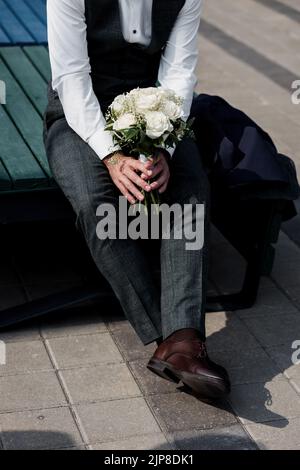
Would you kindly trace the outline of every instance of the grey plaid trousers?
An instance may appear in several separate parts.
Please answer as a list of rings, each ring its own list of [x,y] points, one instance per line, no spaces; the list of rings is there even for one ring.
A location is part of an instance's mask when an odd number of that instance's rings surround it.
[[[205,298],[208,264],[209,208],[209,185],[196,142],[188,138],[179,143],[170,162],[170,171],[171,175],[167,191],[163,194],[163,200],[170,204],[205,203],[204,246],[201,250],[186,250],[186,239],[162,239],[159,244],[160,284],[156,282],[145,247],[152,240],[146,241],[143,248],[138,240],[126,239],[112,239],[100,240],[96,234],[96,226],[100,219],[96,215],[96,208],[103,203],[110,203],[118,207],[120,193],[112,181],[105,165],[88,145],[69,126],[62,112],[59,100],[50,100],[45,114],[44,127],[44,139],[47,156],[53,176],[72,206],[76,214],[78,223],[83,233],[93,259],[99,270],[110,284],[124,311],[127,318],[144,344],[148,344],[160,337],[165,338],[175,331],[182,328],[196,328],[205,339]]]

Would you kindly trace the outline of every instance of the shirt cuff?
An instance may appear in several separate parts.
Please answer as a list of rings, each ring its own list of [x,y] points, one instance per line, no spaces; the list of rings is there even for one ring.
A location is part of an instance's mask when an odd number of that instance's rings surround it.
[[[101,160],[103,159],[111,153],[118,150],[122,150],[120,146],[114,143],[112,134],[110,131],[99,129],[86,141],[89,145],[95,152]]]

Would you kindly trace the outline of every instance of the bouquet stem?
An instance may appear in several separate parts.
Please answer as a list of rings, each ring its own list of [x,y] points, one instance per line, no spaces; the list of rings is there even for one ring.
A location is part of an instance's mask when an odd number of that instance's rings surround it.
[[[148,208],[153,206],[154,209],[156,214],[160,213],[159,212],[160,199],[157,190],[153,190],[149,192],[149,193],[143,190],[142,192],[144,196],[144,205],[146,214],[148,214]],[[145,163],[148,161],[148,157],[144,154],[140,154],[139,157],[139,161]],[[148,184],[150,185],[152,180],[148,180]]]

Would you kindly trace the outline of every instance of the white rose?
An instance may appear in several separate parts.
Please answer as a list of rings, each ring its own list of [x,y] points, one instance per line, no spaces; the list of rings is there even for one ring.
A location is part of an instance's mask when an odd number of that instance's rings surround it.
[[[149,138],[154,139],[161,137],[166,131],[172,132],[173,128],[170,122],[168,117],[164,113],[157,111],[150,111],[145,114],[146,124],[146,134]]]
[[[161,87],[163,86],[158,86],[157,88],[156,86],[157,93],[160,94],[161,98],[163,99],[167,99],[169,96],[169,90],[165,88]]]
[[[154,94],[158,92],[159,88],[160,87],[149,87],[145,88],[137,88],[133,90],[133,93],[143,94],[145,95]]]
[[[114,122],[113,127],[113,129],[117,131],[129,128],[131,126],[136,124],[136,119],[134,114],[130,113],[126,113],[122,115]]]
[[[127,100],[125,95],[120,95],[116,97],[111,105],[111,107],[113,111],[116,115],[120,115],[120,114],[124,113],[125,109],[125,105]]]
[[[160,105],[161,99],[161,95],[157,90],[157,89],[153,87],[150,87],[145,89],[141,89],[137,92],[133,94],[136,112],[143,114],[144,113],[148,111],[154,110]]]
[[[172,101],[165,101],[163,104],[162,111],[167,115],[169,119],[174,120],[175,120],[181,117],[182,115],[182,108]]]

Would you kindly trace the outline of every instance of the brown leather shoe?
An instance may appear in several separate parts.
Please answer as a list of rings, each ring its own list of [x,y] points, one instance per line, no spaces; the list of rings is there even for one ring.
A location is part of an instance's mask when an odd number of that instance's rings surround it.
[[[159,345],[154,354],[148,363],[147,368],[156,374],[168,380],[178,383],[181,381],[195,392],[200,398],[221,398],[230,392],[230,381],[226,370],[221,366],[216,364],[209,359],[205,345],[199,338],[176,340],[168,338]]]

